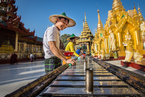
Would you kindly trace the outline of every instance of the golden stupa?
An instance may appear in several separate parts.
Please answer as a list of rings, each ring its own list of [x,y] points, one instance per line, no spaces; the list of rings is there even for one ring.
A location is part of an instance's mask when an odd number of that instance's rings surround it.
[[[90,29],[89,28],[86,18],[86,12],[85,15],[85,22],[83,22],[83,31],[81,31],[81,35],[80,36],[79,35],[80,39],[76,41],[77,46],[79,44],[86,52],[86,54],[90,54],[91,52],[91,48],[93,37],[94,37],[93,34],[92,34]]]
[[[138,14],[136,9],[135,6],[133,10],[131,10],[125,11],[120,0],[113,0],[112,9],[113,10],[108,11],[108,20],[107,18],[106,23],[103,28],[103,25],[100,18],[99,9],[98,12],[98,19],[97,32],[95,32],[95,35],[93,43],[91,49],[95,50],[94,51],[95,56],[99,56],[114,57],[114,52],[118,51],[118,57],[126,56],[129,53],[125,51],[133,52],[137,52],[141,55],[145,54],[145,52],[143,44],[143,36],[145,36],[145,22],[140,10],[140,8],[138,8]],[[128,41],[125,40],[130,40]]]

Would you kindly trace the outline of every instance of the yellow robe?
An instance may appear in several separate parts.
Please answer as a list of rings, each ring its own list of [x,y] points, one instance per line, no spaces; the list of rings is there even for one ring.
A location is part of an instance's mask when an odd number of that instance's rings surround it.
[[[69,42],[66,47],[65,50],[66,51],[73,52],[75,56],[79,57],[79,56],[74,49],[74,45],[73,42]]]

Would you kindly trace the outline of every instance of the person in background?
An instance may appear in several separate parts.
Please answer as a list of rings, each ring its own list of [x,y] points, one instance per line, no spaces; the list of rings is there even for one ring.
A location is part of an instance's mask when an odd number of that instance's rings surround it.
[[[76,39],[79,37],[77,37],[73,34],[68,38],[66,39],[70,41],[69,42],[66,47],[65,50],[67,52],[73,52],[75,56],[82,59],[83,57],[76,53],[75,49],[74,51],[74,46],[76,43]]]
[[[82,48],[83,47],[78,47],[76,51],[76,53],[83,57],[84,59],[85,57],[85,56],[83,52],[84,52]]]
[[[36,54],[34,54],[34,59],[36,62]]]
[[[13,60],[13,53],[11,53],[10,56],[10,62],[11,66],[13,63],[12,58]]]
[[[15,54],[15,51],[12,56],[12,63],[17,64],[18,64],[17,61],[17,54]]]
[[[51,15],[49,18],[50,21],[56,25],[54,25],[52,26],[47,28],[47,29],[44,34],[43,41],[43,48],[45,56],[44,55],[45,60],[44,65],[45,63],[45,71],[46,73],[52,71],[58,67],[61,66],[61,60],[66,62],[67,63],[72,63],[70,64],[74,65],[76,64],[75,60],[71,59],[66,59],[64,55],[61,52],[59,47],[60,45],[60,31],[66,29],[68,27],[72,27],[76,25],[76,22],[72,19],[68,17],[67,16],[64,11],[61,15]]]
[[[77,54],[80,55],[82,50],[81,46],[80,48],[79,46],[76,51]]]
[[[30,57],[30,62],[34,62],[33,61],[34,56],[31,52]]]

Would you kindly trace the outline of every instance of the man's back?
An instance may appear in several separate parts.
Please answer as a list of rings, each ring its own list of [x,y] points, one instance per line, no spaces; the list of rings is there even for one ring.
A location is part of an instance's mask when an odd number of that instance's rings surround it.
[[[52,26],[48,28],[47,29],[45,32],[43,39],[43,47],[45,55],[45,56],[43,57],[48,58],[55,56],[50,49],[50,47],[48,43],[50,41],[55,41],[56,42],[56,46],[59,48],[60,41],[59,38],[59,32],[57,28],[56,29],[55,25]]]

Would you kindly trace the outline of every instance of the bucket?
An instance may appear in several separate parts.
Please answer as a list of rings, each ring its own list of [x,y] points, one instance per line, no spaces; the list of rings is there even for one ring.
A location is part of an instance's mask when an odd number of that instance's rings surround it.
[[[73,56],[73,52],[65,52],[64,55],[67,56]]]
[[[66,56],[65,55],[66,59],[71,59],[71,56]],[[63,65],[66,64],[65,60],[64,62],[63,60]]]

